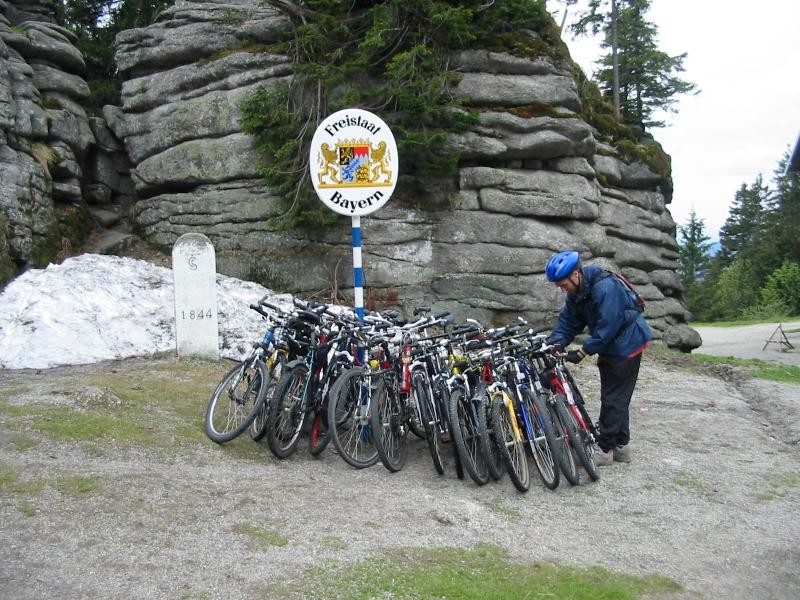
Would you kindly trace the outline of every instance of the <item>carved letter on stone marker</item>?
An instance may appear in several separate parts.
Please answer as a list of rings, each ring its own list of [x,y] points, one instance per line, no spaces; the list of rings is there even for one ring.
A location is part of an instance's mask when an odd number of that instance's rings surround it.
[[[206,236],[196,233],[183,234],[175,243],[172,252],[172,261],[174,284],[177,350],[178,356],[201,355],[218,357],[218,320],[217,313],[215,252],[212,244]]]

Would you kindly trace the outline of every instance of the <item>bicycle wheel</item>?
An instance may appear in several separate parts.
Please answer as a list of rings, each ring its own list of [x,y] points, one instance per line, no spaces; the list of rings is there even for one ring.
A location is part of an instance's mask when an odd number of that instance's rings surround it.
[[[327,419],[322,410],[315,410],[313,416],[309,433],[309,451],[313,456],[317,456],[322,453],[329,443],[331,438],[327,426]]]
[[[556,408],[562,421],[567,424],[567,429],[570,445],[582,466],[583,466],[590,478],[594,481],[599,478],[599,474],[593,458],[593,443],[587,444],[584,443],[584,437],[589,435],[581,427],[574,414],[573,408],[562,394],[556,394],[557,401]]]
[[[270,449],[277,458],[286,458],[296,451],[305,416],[305,403],[304,394],[308,377],[308,367],[304,364],[298,364],[286,370],[276,390],[271,403],[267,421],[267,441]]]
[[[371,378],[367,369],[363,367],[356,367],[345,372],[341,377],[341,385],[335,398],[331,396],[328,406],[328,421],[330,437],[341,457],[349,464],[357,468],[364,468],[374,465],[379,459],[369,424],[370,386]]]
[[[457,447],[452,441],[452,435],[453,425],[449,416],[449,391],[445,382],[439,379],[434,390],[434,399],[440,419],[438,424],[439,426],[440,438],[443,443],[450,442],[453,456],[455,469],[457,478],[461,480],[465,479],[465,471]]]
[[[490,423],[491,400],[483,388],[476,395],[474,399],[477,402],[476,409],[478,432],[482,450],[486,459],[486,464],[490,476],[496,481],[502,478],[505,471],[503,460],[498,451],[494,431]]]
[[[441,449],[442,443],[439,434],[439,428],[438,419],[433,400],[430,395],[425,375],[421,373],[414,373],[412,377],[412,390],[421,414],[422,422],[425,433],[425,437],[434,466],[439,475],[444,475],[444,465],[441,454]]]
[[[235,366],[224,376],[211,395],[207,409],[205,420],[205,429],[209,438],[218,443],[228,442],[236,437],[249,427],[263,405],[265,399],[267,383],[269,378],[266,366],[259,359],[252,359]]]
[[[498,450],[503,460],[510,478],[517,489],[522,492],[527,492],[530,484],[530,476],[527,456],[525,450],[525,441],[522,437],[521,431],[516,426],[516,416],[510,398],[499,394],[492,399],[491,422],[496,437]]]
[[[569,418],[561,413],[567,408],[562,403],[566,401],[563,395],[553,395],[549,393],[544,398],[551,416],[556,444],[556,457],[561,471],[571,485],[578,485],[580,481],[580,476],[577,463],[573,454],[570,442],[571,434],[571,428]],[[563,407],[559,411],[559,405]]]
[[[560,484],[560,470],[556,460],[556,446],[550,414],[542,398],[535,396],[528,390],[523,390],[522,395],[526,421],[525,426],[528,439],[528,444],[531,451],[541,479],[547,488],[554,489]]]
[[[276,388],[282,376],[286,364],[286,360],[281,354],[274,364],[271,371],[264,401],[261,408],[256,415],[249,429],[250,437],[255,441],[260,441],[266,434],[266,427],[269,414],[269,408]]]
[[[332,396],[337,393],[340,376],[349,368],[350,364],[347,360],[338,360],[325,371],[324,380],[319,385],[323,386],[321,401],[318,406],[315,405],[309,433],[309,450],[312,456],[318,456],[328,445],[332,436],[329,431],[328,420],[328,405]]]
[[[466,397],[464,388],[457,387],[451,391],[448,408],[452,430],[452,438],[464,469],[477,485],[485,485],[489,480],[489,473],[485,458],[482,451],[474,404]]]
[[[408,422],[407,407],[394,383],[393,378],[388,379],[380,379],[371,395],[370,422],[372,435],[375,442],[375,447],[382,464],[391,472],[396,472],[402,469],[407,457],[407,436],[409,431]]]

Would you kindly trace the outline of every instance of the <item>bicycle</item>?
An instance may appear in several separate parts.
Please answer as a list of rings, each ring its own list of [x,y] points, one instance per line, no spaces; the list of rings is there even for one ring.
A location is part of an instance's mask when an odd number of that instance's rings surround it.
[[[270,324],[260,342],[254,344],[250,354],[237,365],[230,369],[215,388],[209,400],[204,423],[206,433],[210,439],[218,443],[224,443],[232,440],[245,431],[264,409],[272,379],[270,373],[281,361],[281,356],[285,357],[286,348],[278,342],[275,335],[280,323],[279,316],[284,312],[277,307],[268,303],[262,298],[258,304],[251,304],[250,308],[263,316]],[[273,313],[266,311],[264,307],[269,308]]]
[[[569,443],[592,481],[597,481],[600,476],[594,457],[597,433],[585,407],[585,404],[577,386],[562,357],[556,357],[549,353],[552,348],[543,345],[541,349],[544,373],[549,383],[549,387],[554,394],[555,407],[561,423],[568,438]]]
[[[450,356],[453,374],[447,379],[448,399],[448,414],[451,425],[452,439],[463,468],[478,486],[486,484],[492,476],[489,464],[491,457],[486,452],[488,434],[485,421],[480,416],[485,415],[484,394],[474,394],[480,376],[475,372],[481,369],[481,364],[474,364],[466,351],[457,356],[454,349]],[[482,335],[482,328],[478,325],[469,330],[462,331],[464,351],[471,345],[470,339]]]
[[[301,308],[295,312],[288,325],[307,331],[307,342],[301,344],[307,349],[302,358],[287,363],[280,383],[275,391],[275,397],[269,408],[266,427],[268,444],[273,454],[279,458],[286,458],[295,452],[303,426],[310,417],[309,450],[315,457],[324,450],[330,439],[327,421],[327,406],[332,383],[352,364],[353,358],[345,348],[346,340],[345,329],[340,321],[331,321],[323,325],[322,316],[328,308],[323,305],[312,307],[295,300],[295,305]]]
[[[497,440],[497,445],[513,483],[518,490],[524,492],[529,489],[530,479],[526,450],[530,451],[542,481],[547,488],[555,489],[560,483],[560,471],[556,463],[553,450],[556,446],[550,414],[542,398],[533,393],[517,358],[510,354],[502,353],[501,347],[498,352],[502,354],[495,359],[493,382],[487,389],[491,403],[492,426]]]

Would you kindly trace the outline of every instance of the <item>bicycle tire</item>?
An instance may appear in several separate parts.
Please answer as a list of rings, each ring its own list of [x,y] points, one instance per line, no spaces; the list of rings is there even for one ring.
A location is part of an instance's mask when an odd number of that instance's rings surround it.
[[[350,364],[347,360],[337,360],[330,368],[326,370],[325,377],[329,380],[323,384],[327,386],[324,390],[324,395],[319,406],[315,406],[308,439],[309,445],[309,451],[313,457],[320,455],[329,444],[332,437],[328,425],[328,405],[334,390],[338,390],[337,385],[341,374],[349,368]]]
[[[583,441],[582,429],[575,417],[573,409],[561,393],[556,396],[559,401],[556,406],[560,413],[562,420],[567,423],[567,427],[570,445],[582,466],[592,480],[595,481],[600,477],[593,459],[593,448],[587,448]]]
[[[441,453],[442,445],[438,430],[439,426],[437,420],[434,404],[429,392],[425,376],[421,373],[416,373],[412,375],[412,391],[418,404],[420,411],[424,429],[426,442],[435,468],[439,475],[443,475],[445,471]]]
[[[556,445],[551,418],[547,407],[542,398],[534,395],[530,390],[523,390],[522,395],[524,407],[528,414],[529,422],[525,424],[528,435],[528,444],[541,479],[545,486],[551,490],[557,488],[560,482],[560,470],[556,457]],[[533,439],[529,436],[533,432]]]
[[[571,415],[565,413],[567,409],[565,404],[566,400],[562,394],[553,395],[548,393],[546,401],[553,422],[555,439],[558,446],[557,459],[562,473],[571,485],[578,485],[580,481],[580,474],[570,441],[575,425]]]
[[[327,426],[327,418],[321,410],[315,410],[311,422],[311,426],[308,435],[309,451],[312,456],[317,456],[321,454],[329,444],[331,438]]]
[[[407,408],[404,404],[399,391],[391,380],[380,379],[371,396],[370,423],[376,450],[380,460],[387,470],[394,472],[401,470],[405,463],[408,451],[407,438],[409,430]]]
[[[479,437],[486,460],[486,464],[490,476],[493,480],[498,481],[502,478],[505,472],[505,466],[503,460],[498,451],[493,429],[490,423],[490,416],[491,404],[489,396],[486,394],[485,389],[481,389],[476,395],[475,401],[478,403],[476,407],[478,430]]]
[[[269,415],[267,421],[267,440],[269,448],[276,457],[284,459],[292,455],[296,450],[306,415],[304,394],[308,377],[308,367],[304,364],[297,364],[286,370],[274,394],[273,400],[270,404]]]
[[[209,400],[205,420],[205,430],[208,437],[215,442],[224,443],[234,439],[248,428],[263,405],[266,395],[266,384],[269,378],[268,372],[264,363],[256,358],[241,363],[230,369],[216,387]]]
[[[449,396],[448,409],[450,418],[452,439],[464,469],[476,484],[481,485],[488,483],[490,477],[485,458],[482,451],[474,405],[468,397],[467,399],[464,388],[456,387]]]
[[[578,426],[579,442],[575,447],[577,453],[587,473],[592,481],[596,481],[600,479],[600,474],[594,459],[594,454],[596,449],[595,430],[585,405],[582,395],[579,390],[570,371],[565,366],[564,371],[566,379],[565,385],[568,385],[574,399],[574,402],[569,405]],[[578,453],[578,447],[580,447],[581,453]]]
[[[522,492],[528,492],[530,485],[530,474],[527,456],[525,449],[525,440],[521,439],[517,441],[511,419],[516,419],[515,415],[510,414],[509,410],[513,413],[513,407],[507,407],[505,398],[501,396],[492,400],[491,421],[496,437],[498,450],[503,460],[510,478],[516,489]]]
[[[590,432],[579,425],[578,427],[579,445],[583,452],[585,459],[581,461],[587,474],[592,481],[597,481],[600,477],[600,472],[597,468],[597,463],[594,462],[595,443],[594,438]],[[576,406],[575,410],[578,410]]]
[[[448,398],[449,400],[449,391],[444,381],[440,379],[437,383],[438,390],[434,390],[434,400],[437,404],[437,409],[440,416],[440,420],[439,424],[441,428],[440,433],[442,443],[450,443],[457,478],[462,481],[465,477],[465,472],[457,447],[452,442],[452,424],[449,415]]]
[[[369,372],[366,367],[355,367],[345,372],[341,377],[342,383],[335,398],[331,396],[328,406],[328,421],[330,437],[342,459],[355,468],[364,468],[374,465],[379,459],[372,436],[369,424],[369,397],[363,394],[371,394]]]
[[[261,408],[256,415],[248,430],[252,440],[258,442],[266,435],[267,420],[269,415],[269,407],[278,383],[282,376],[286,364],[286,360],[281,354],[269,372],[270,375],[265,398]]]

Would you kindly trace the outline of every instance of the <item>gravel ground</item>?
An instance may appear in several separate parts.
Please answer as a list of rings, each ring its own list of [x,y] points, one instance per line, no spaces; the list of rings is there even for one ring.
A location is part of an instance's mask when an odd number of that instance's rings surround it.
[[[536,482],[527,494],[518,493],[507,479],[481,487],[456,478],[451,464],[445,477],[436,476],[424,442],[414,439],[406,468],[393,475],[379,465],[361,471],[352,469],[329,449],[314,459],[304,449],[284,462],[272,458],[266,449],[247,458],[210,443],[169,453],[152,449],[88,451],[79,444],[45,439],[34,447],[20,448],[0,420],[0,462],[30,477],[51,480],[64,473],[90,476],[99,482],[98,491],[77,498],[47,486],[27,503],[0,484],[0,597],[12,599],[71,598],[171,599],[176,598],[283,598],[291,596],[292,584],[310,570],[365,559],[377,548],[467,546],[482,542],[504,547],[514,559],[603,566],[632,574],[660,573],[679,582],[685,589],[662,599],[794,599],[800,597],[800,519],[799,388],[745,380],[735,370],[720,368],[713,374],[698,374],[646,358],[632,407],[634,462],[601,468],[601,480],[547,490]],[[0,372],[0,390],[10,390],[35,380],[43,397],[108,364],[35,371]],[[242,531],[243,523],[278,531],[289,540],[285,546],[257,546]],[[588,400],[597,396],[597,374],[593,365],[582,365],[574,371]],[[128,359],[124,369],[151,369],[152,360]],[[597,405],[589,401],[590,413],[597,415]]]

